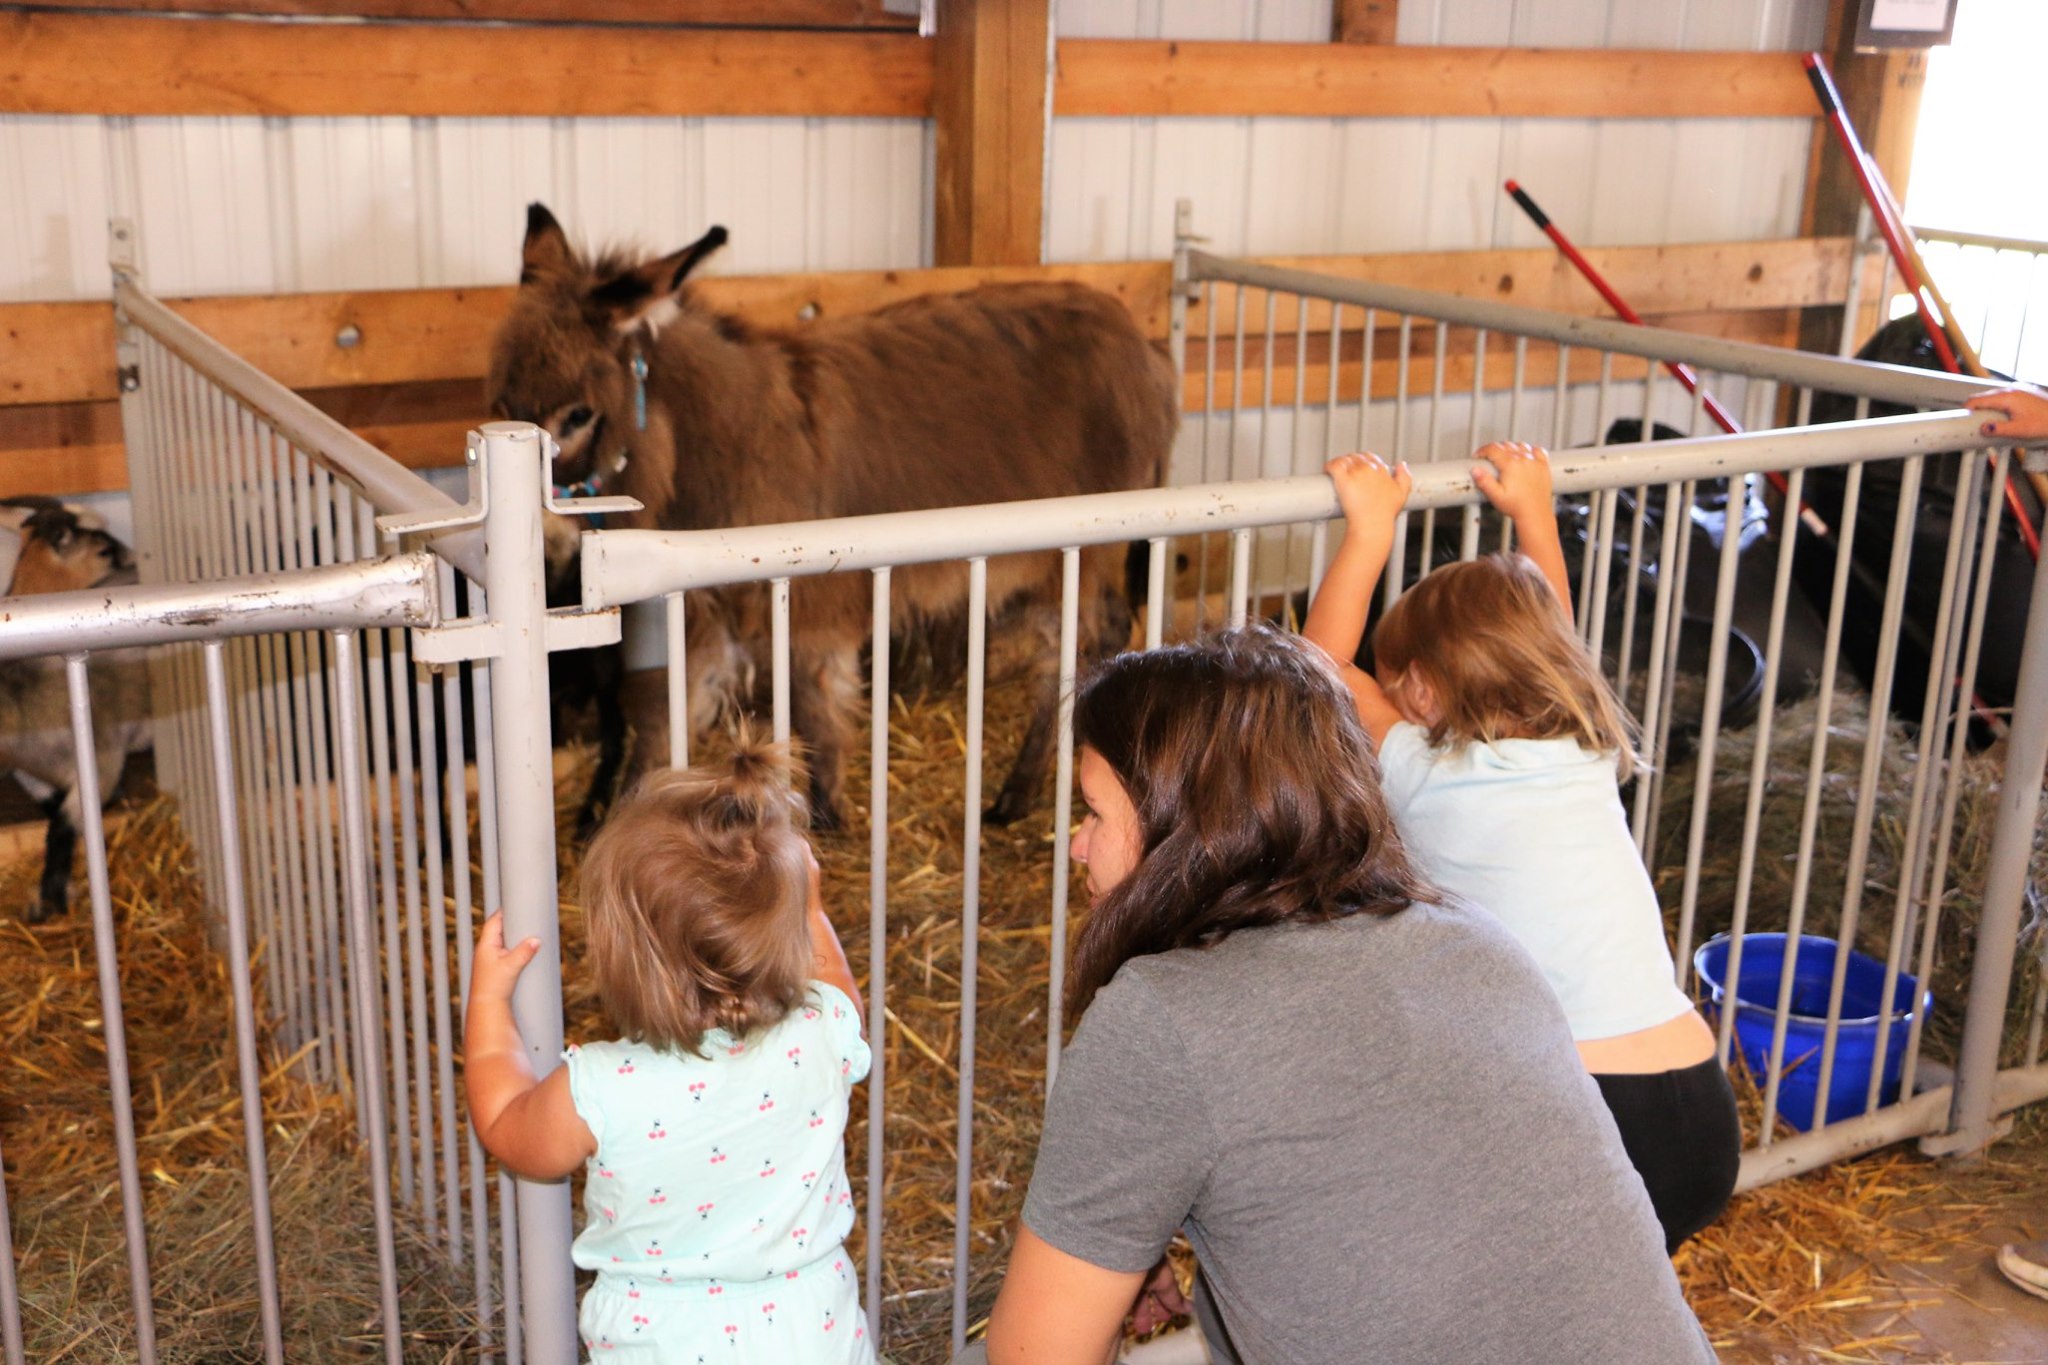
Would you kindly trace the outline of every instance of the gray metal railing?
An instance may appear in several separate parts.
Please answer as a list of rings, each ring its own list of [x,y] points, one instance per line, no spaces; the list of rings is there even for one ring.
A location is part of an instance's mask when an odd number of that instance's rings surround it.
[[[1925,980],[1950,879],[1948,848],[1982,642],[2003,467],[1964,455],[1983,439],[1955,401],[1982,386],[1935,375],[1318,277],[1186,252],[1177,264],[1176,347],[1208,393],[1180,451],[1184,488],[707,532],[595,531],[583,537],[585,618],[549,617],[539,588],[547,439],[533,428],[494,424],[472,440],[475,499],[466,510],[348,437],[122,280],[124,403],[147,587],[94,596],[102,611],[54,599],[0,607],[0,657],[156,645],[162,781],[177,797],[224,923],[242,1049],[245,1123],[262,1113],[246,1067],[261,1028],[300,1048],[317,1078],[351,1092],[376,1191],[385,1358],[400,1358],[403,1305],[390,1246],[397,1218],[411,1218],[473,1289],[487,1353],[566,1360],[576,1352],[566,1187],[490,1179],[456,1100],[454,1012],[467,977],[477,897],[547,944],[514,1003],[524,1037],[545,1070],[562,1036],[545,653],[606,638],[610,608],[660,597],[668,607],[671,762],[686,761],[690,706],[684,592],[766,581],[773,727],[791,733],[791,583],[831,571],[872,575],[871,695],[888,695],[894,574],[929,562],[964,561],[970,581],[964,776],[952,1337],[965,1337],[973,1175],[978,851],[989,560],[1036,553],[1060,565],[1058,685],[1069,699],[1077,667],[1079,556],[1090,545],[1146,541],[1148,645],[1199,622],[1285,614],[1319,580],[1335,506],[1322,459],[1360,445],[1415,462],[1415,573],[1489,540],[1463,455],[1489,436],[1548,437],[1560,493],[1587,500],[1578,619],[1642,718],[1657,776],[1639,785],[1630,814],[1646,857],[1657,856],[1659,807],[1683,801],[1672,751],[1692,514],[1708,484],[1782,470],[1795,508],[1819,471],[1838,471],[1844,493],[1818,721],[1802,796],[1801,870],[1810,867],[1859,491],[1870,462],[1902,459],[1906,492],[1930,469],[1957,480],[1909,793],[1908,862],[1890,906],[1885,1013],[1909,967]],[[1885,1143],[1946,1132],[1981,1142],[1999,1112],[2048,1093],[2037,1033],[2019,1070],[1995,1067],[2041,746],[2015,739],[1955,1086],[1920,1089],[1921,1021],[1908,1039],[1901,1099],[1832,1116],[1797,1138],[1772,1134],[1784,1044],[1764,1071],[1765,1133],[1741,1177],[1750,1186]],[[868,1098],[866,1311],[881,1341],[885,1174],[890,714],[878,703],[870,717],[869,1029],[877,1045]],[[1698,876],[1708,821],[1740,537],[1730,528],[1714,552],[1703,712],[1683,840],[1676,960],[1686,970],[1701,897]],[[1652,418],[1697,431],[1701,407],[1646,361],[1688,361],[1753,418],[1803,414],[1815,389],[1942,410],[1851,424],[1650,441]],[[1731,931],[1739,955],[1749,913],[1777,677],[1767,671],[1747,780]],[[1914,498],[1893,518],[1871,715],[1884,716],[1903,618]],[[1045,1077],[1058,1066],[1069,881],[1065,839],[1051,839]],[[88,792],[88,851],[113,1060],[121,1015],[96,794]],[[2018,713],[2048,720],[2048,597],[2037,591]],[[123,1180],[138,1339],[148,1343],[152,1299],[131,1150]],[[1800,544],[1787,535],[1775,551],[1765,657],[1775,668]],[[1867,863],[1882,719],[1866,739],[1848,862]],[[1058,712],[1054,830],[1070,822],[1071,711]],[[388,514],[485,579],[396,547],[376,522]],[[1815,1068],[1831,1068],[1844,1009],[1839,957]],[[1866,911],[1859,875],[1849,877],[1834,929],[1846,944]],[[258,943],[271,1019],[255,1019],[248,964]],[[0,1277],[0,1325],[15,1352],[17,1288]],[[1618,416],[1642,419],[1646,440],[1597,443]],[[260,1226],[263,1131],[245,1131]],[[277,1313],[274,1269],[262,1285],[267,1339]],[[471,799],[481,814],[472,885]],[[77,734],[90,771],[90,717]]]

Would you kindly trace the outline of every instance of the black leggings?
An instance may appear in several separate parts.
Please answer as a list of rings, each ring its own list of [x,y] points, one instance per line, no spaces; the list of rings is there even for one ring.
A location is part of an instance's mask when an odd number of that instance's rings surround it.
[[[1594,1078],[1618,1126],[1627,1155],[1642,1178],[1665,1234],[1668,1253],[1718,1218],[1733,1193],[1739,1169],[1742,1135],[1735,1097],[1725,1072],[1714,1057],[1695,1065],[1653,1074],[1596,1074]]]

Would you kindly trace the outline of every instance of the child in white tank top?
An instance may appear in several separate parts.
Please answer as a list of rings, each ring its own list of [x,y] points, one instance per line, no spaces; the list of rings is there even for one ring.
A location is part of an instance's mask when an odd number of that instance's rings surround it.
[[[1496,442],[1475,454],[1474,484],[1514,525],[1521,551],[1435,569],[1408,590],[1382,618],[1374,635],[1375,677],[1352,664],[1411,483],[1406,465],[1390,470],[1376,455],[1349,455],[1328,464],[1348,525],[1303,630],[1337,662],[1377,747],[1383,786],[1410,855],[1435,884],[1499,918],[1530,951],[1558,996],[1585,1064],[1599,1085],[1663,1223],[1670,1250],[1718,1216],[1733,1191],[1742,1136],[1732,1090],[1715,1057],[1714,1035],[1678,988],[1654,890],[1630,835],[1617,784],[1635,769],[1630,722],[1571,626],[1571,596],[1554,511],[1548,456],[1539,447]]]

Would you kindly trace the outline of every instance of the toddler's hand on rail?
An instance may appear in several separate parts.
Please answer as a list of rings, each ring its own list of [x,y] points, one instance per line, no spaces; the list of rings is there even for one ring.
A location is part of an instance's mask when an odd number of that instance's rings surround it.
[[[1963,401],[1966,408],[1986,414],[1987,419],[1981,427],[1983,435],[2006,437],[2023,440],[2048,437],[2048,397],[2031,389],[2014,387],[1972,395]]]
[[[539,951],[542,941],[537,937],[530,937],[508,949],[504,940],[502,910],[487,917],[479,934],[472,968],[471,995],[473,1000],[509,1001],[518,977]]]
[[[1519,524],[1525,519],[1548,519],[1554,514],[1553,482],[1547,452],[1540,446],[1519,442],[1493,442],[1475,451],[1472,475],[1476,486],[1501,513]]]
[[[1325,471],[1334,483],[1340,507],[1348,523],[1359,528],[1389,525],[1405,505],[1412,489],[1412,478],[1407,464],[1403,462],[1391,468],[1377,454],[1362,452],[1337,457],[1326,464]]]

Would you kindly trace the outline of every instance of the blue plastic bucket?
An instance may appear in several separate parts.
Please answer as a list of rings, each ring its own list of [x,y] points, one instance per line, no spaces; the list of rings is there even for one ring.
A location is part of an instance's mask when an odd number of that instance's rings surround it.
[[[1828,1001],[1838,946],[1834,939],[1804,935],[1797,941],[1777,1113],[1802,1132],[1813,1127]],[[1847,964],[1835,1056],[1825,1117],[1834,1121],[1863,1113],[1882,1020],[1879,1016],[1886,970],[1884,962],[1852,949]],[[1735,997],[1735,1040],[1751,1073],[1763,1086],[1770,1057],[1776,1007],[1788,936],[1782,933],[1745,934]],[[1915,976],[1901,972],[1896,983],[1878,1102],[1888,1104],[1896,1100],[1914,1003],[1924,1012],[1932,1010],[1932,992],[1922,992]],[[1723,933],[1700,947],[1693,958],[1696,972],[1709,991],[1716,1014],[1724,998],[1731,939]]]

